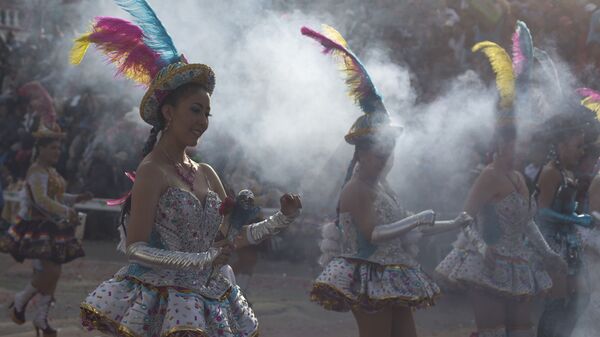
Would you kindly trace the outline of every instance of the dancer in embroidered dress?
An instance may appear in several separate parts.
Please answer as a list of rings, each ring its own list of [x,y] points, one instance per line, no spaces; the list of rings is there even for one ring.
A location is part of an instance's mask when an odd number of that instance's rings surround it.
[[[19,93],[30,98],[30,104],[40,118],[38,130],[32,134],[35,139],[35,153],[33,162],[27,171],[25,188],[21,192],[20,210],[18,222],[10,227],[0,238],[0,251],[10,253],[19,263],[26,259],[34,259],[33,277],[30,284],[15,295],[14,300],[9,307],[11,318],[18,325],[26,322],[25,310],[29,301],[37,294],[35,315],[33,319],[33,324],[37,332],[42,331],[44,337],[56,336],[56,331],[48,323],[48,315],[59,278],[63,264],[85,255],[83,249],[75,234],[75,228],[79,223],[78,214],[73,207],[75,203],[91,199],[91,194],[74,195],[65,193],[67,183],[54,167],[60,158],[61,142],[65,135],[56,121],[56,115],[51,97],[39,83],[31,82],[20,88]]]
[[[486,41],[475,45],[473,51],[483,51],[488,57],[496,74],[500,97],[498,117],[496,122],[493,151],[494,159],[481,173],[470,190],[465,206],[465,211],[476,219],[462,230],[452,250],[435,270],[449,286],[457,286],[467,291],[474,313],[479,337],[531,337],[535,335],[531,318],[533,310],[531,301],[549,290],[552,286],[552,281],[546,269],[565,265],[560,256],[552,250],[540,232],[533,218],[536,211],[535,199],[531,198],[524,176],[515,169],[515,156],[517,135],[514,112],[515,104],[515,82],[526,83],[519,75],[526,76],[529,70],[512,62],[519,58],[517,53],[513,61],[498,44]],[[525,34],[526,40],[532,39],[524,23],[518,22],[516,34]],[[530,56],[522,59],[528,62],[532,60]],[[518,35],[514,43],[519,44]]]
[[[153,127],[144,150],[144,158],[137,169],[133,189],[123,208],[126,225],[126,253],[129,263],[90,293],[81,306],[82,323],[84,327],[119,336],[222,336],[237,337],[258,335],[258,322],[241,291],[222,270],[231,249],[228,239],[214,243],[217,236],[228,238],[230,230],[221,227],[227,197],[218,176],[209,165],[194,163],[185,153],[186,147],[195,146],[208,127],[215,76],[211,68],[202,64],[189,64],[183,56],[178,54],[163,26],[145,0],[127,1],[115,2],[132,15],[137,25],[121,19],[102,17],[96,18],[91,32],[78,39],[73,50],[72,61],[79,63],[88,44],[93,43],[117,64],[121,73],[149,86],[140,106],[141,118]],[[261,222],[240,228],[243,241],[254,244],[288,226],[298,214],[301,206],[298,196],[284,195],[281,200],[281,211]]]
[[[576,202],[577,182],[572,171],[577,165],[583,153],[584,137],[582,125],[571,118],[560,117],[551,121],[548,131],[552,149],[550,151],[550,162],[544,166],[537,181],[538,195],[537,199],[539,207],[537,218],[541,230],[553,250],[560,254],[569,267],[565,273],[553,275],[554,286],[551,297],[546,300],[543,313],[538,324],[538,337],[569,336],[574,328],[580,312],[587,304],[588,297],[586,293],[585,266],[582,260],[582,239],[578,227],[592,227],[592,218],[589,214],[576,214]],[[578,109],[575,104],[565,106],[565,113]]]
[[[582,311],[572,334],[573,337],[596,337],[600,328],[600,291],[600,286],[596,280],[600,280],[600,229],[596,227],[592,228],[578,228],[582,235],[582,259],[588,271],[587,276],[589,280],[589,303],[586,309]],[[592,181],[588,191],[589,205],[589,211],[596,219],[600,214],[600,174],[596,174]],[[600,145],[598,139],[593,145],[597,150]]]
[[[435,216],[434,211],[425,211],[412,216],[401,207],[395,194],[386,182],[386,176],[391,168],[396,139],[402,128],[393,126],[382,100],[361,63],[349,49],[340,34],[331,27],[324,25],[324,35],[307,28],[302,28],[302,33],[320,42],[327,52],[332,51],[339,57],[348,77],[351,94],[364,112],[356,121],[345,138],[348,143],[355,146],[355,154],[347,173],[346,182],[340,196],[337,225],[331,224],[325,227],[322,249],[326,254],[322,256],[320,262],[325,268],[314,283],[310,299],[329,310],[342,311],[352,311],[357,322],[361,336],[417,336],[411,308],[431,305],[439,292],[438,286],[424,273],[416,259],[416,242],[421,234],[432,234],[458,227],[465,220],[462,216],[456,221],[448,221],[433,227]]]

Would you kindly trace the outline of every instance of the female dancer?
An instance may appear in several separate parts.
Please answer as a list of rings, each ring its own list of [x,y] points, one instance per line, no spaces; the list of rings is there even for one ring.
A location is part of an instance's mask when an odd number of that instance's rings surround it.
[[[572,170],[576,167],[583,154],[584,136],[582,125],[574,118],[560,116],[550,121],[549,133],[551,146],[550,155],[550,162],[544,166],[537,181],[539,210],[537,216],[541,231],[552,248],[559,253],[568,266],[567,275],[561,274],[553,275],[554,284],[552,298],[547,299],[538,327],[538,337],[569,336],[578,320],[580,309],[587,305],[587,298],[583,293],[586,289],[582,271],[584,267],[582,259],[582,239],[577,227],[589,227],[593,224],[590,214],[576,214],[577,203],[575,201],[577,189],[577,182]],[[565,107],[564,112],[576,111],[580,108],[573,103]]]
[[[552,288],[552,281],[543,266],[564,265],[559,255],[551,249],[539,231],[533,219],[536,210],[535,201],[531,199],[524,177],[513,168],[514,162],[516,132],[513,125],[497,127],[495,139],[494,160],[482,172],[472,187],[465,205],[465,211],[478,220],[465,228],[451,253],[441,262],[435,271],[452,284],[456,284],[468,289],[469,299],[475,314],[476,325],[480,337],[503,337],[510,336],[529,337],[534,336],[531,319],[532,306],[530,300]],[[542,266],[532,260],[538,252],[544,257]],[[533,248],[526,243],[530,242]]]
[[[531,198],[524,176],[515,169],[515,144],[517,137],[514,114],[514,96],[516,83],[527,84],[521,77],[514,78],[513,74],[519,74],[505,51],[495,43],[485,41],[474,46],[473,51],[482,51],[489,57],[496,74],[500,97],[498,118],[494,137],[493,160],[481,173],[471,189],[465,205],[465,211],[477,220],[464,228],[454,248],[435,270],[448,284],[461,286],[467,290],[474,313],[479,337],[534,337],[531,318],[532,309],[531,300],[552,288],[552,281],[546,270],[552,266],[559,267],[564,266],[560,256],[553,251],[543,237],[533,219],[536,210],[535,201]],[[518,22],[515,42],[520,42],[518,36],[527,37],[530,45],[531,38],[525,24]],[[520,74],[528,74],[527,69]]]
[[[417,336],[411,308],[432,304],[440,289],[422,270],[415,258],[415,240],[406,240],[409,232],[418,229],[427,234],[454,228],[461,221],[451,221],[441,228],[432,228],[435,218],[433,211],[427,211],[411,216],[401,208],[397,198],[386,182],[386,177],[392,166],[395,141],[400,129],[392,125],[382,100],[361,63],[349,49],[339,33],[329,26],[324,26],[326,36],[304,27],[301,33],[319,41],[326,49],[340,55],[345,69],[350,75],[348,81],[353,96],[365,114],[356,121],[345,138],[348,143],[355,146],[355,154],[347,173],[346,183],[340,195],[337,228],[327,228],[326,239],[341,241],[341,248],[334,241],[332,246],[321,248],[332,256],[321,258],[324,270],[314,283],[310,299],[327,309],[338,311],[352,311],[358,324],[360,336]]]
[[[75,237],[75,228],[78,223],[78,214],[72,207],[74,203],[92,199],[90,194],[75,195],[65,194],[66,184],[64,179],[54,168],[60,158],[61,142],[65,135],[55,121],[56,116],[51,98],[44,88],[37,82],[31,82],[22,87],[20,91],[30,97],[31,106],[40,116],[39,129],[32,134],[35,139],[35,151],[34,160],[26,175],[26,185],[22,193],[19,215],[20,220],[10,228],[0,239],[0,249],[11,254],[19,263],[26,259],[35,259],[33,279],[22,291],[18,292],[9,307],[12,320],[19,325],[25,323],[25,308],[34,295],[38,294],[36,314],[33,319],[33,324],[37,332],[42,331],[45,337],[55,336],[57,331],[48,324],[48,314],[57,284],[60,277],[62,265],[84,255],[81,245]]]
[[[101,17],[96,19],[92,32],[78,39],[73,51],[72,61],[79,62],[88,43],[93,43],[115,60],[122,73],[132,76],[150,86],[140,105],[141,118],[153,127],[144,152],[145,157],[139,165],[131,196],[124,206],[124,214],[127,224],[126,252],[130,263],[92,292],[81,305],[82,323],[84,327],[120,336],[258,336],[258,321],[239,288],[223,275],[220,268],[226,262],[230,249],[227,243],[215,243],[223,218],[221,210],[222,201],[227,197],[219,178],[209,165],[194,163],[185,153],[186,147],[195,146],[208,127],[215,77],[211,68],[201,64],[188,64],[184,57],[179,55],[158,19],[146,2],[139,1],[117,1],[118,5],[133,15],[139,27],[122,19]],[[302,207],[297,196],[284,195],[281,202],[281,211],[261,222],[244,227],[241,232],[246,242],[253,244],[289,225]]]

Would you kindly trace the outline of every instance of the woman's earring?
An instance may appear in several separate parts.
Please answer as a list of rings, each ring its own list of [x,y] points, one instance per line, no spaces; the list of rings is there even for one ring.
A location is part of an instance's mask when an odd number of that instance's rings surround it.
[[[164,129],[163,132],[166,132],[169,128],[171,121],[172,120],[168,120]]]

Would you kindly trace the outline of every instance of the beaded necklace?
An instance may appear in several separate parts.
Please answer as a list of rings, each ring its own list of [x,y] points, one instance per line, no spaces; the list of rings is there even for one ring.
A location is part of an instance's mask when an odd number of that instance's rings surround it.
[[[196,175],[198,169],[191,163],[191,159],[184,153],[184,162],[177,162],[172,159],[164,149],[162,151],[167,159],[169,160],[174,167],[177,174],[182,181],[189,187],[191,192],[194,193],[194,183]],[[185,163],[187,160],[188,164]]]

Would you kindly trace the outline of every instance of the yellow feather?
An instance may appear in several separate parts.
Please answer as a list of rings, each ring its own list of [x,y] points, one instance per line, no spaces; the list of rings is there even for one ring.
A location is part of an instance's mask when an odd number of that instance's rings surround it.
[[[322,24],[322,27],[323,35],[346,48],[348,48],[348,45],[346,41],[343,37],[337,30],[330,26],[326,24]]]
[[[74,40],[74,44],[70,52],[70,62],[75,65],[80,64],[90,44],[89,35],[90,37],[91,31]]]
[[[596,113],[596,117],[599,121],[600,119],[600,102],[595,101],[593,100],[590,97],[584,98],[581,102],[582,105],[588,109]]]
[[[476,44],[472,49],[473,52],[482,51],[488,58],[496,76],[496,83],[500,96],[500,106],[503,108],[510,108],[514,102],[515,94],[515,77],[511,59],[507,52],[501,47],[495,43],[489,41],[485,41]]]

